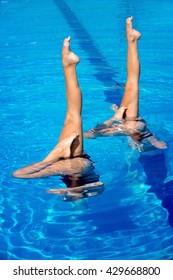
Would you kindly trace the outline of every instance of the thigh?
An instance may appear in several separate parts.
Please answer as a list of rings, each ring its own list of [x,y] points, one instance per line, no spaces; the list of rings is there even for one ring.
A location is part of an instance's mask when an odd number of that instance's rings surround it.
[[[139,91],[137,86],[131,85],[129,86],[127,83],[124,93],[124,97],[123,95],[122,101],[120,106],[126,106],[127,108],[127,110],[125,112],[125,116],[130,118],[134,118],[138,117],[139,103],[138,105],[139,100],[138,99]]]
[[[82,124],[82,120],[80,116],[75,116],[66,118],[63,129],[62,130],[60,136],[59,141],[64,141],[62,140],[70,136],[71,134],[76,133],[78,134],[78,136],[73,142],[71,146],[71,152],[72,156],[74,156],[78,155],[83,152],[83,141]]]

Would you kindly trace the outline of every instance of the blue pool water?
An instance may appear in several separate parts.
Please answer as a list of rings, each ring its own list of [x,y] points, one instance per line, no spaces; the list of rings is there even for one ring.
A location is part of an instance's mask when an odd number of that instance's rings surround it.
[[[7,259],[157,259],[173,259],[173,172],[172,111],[173,53],[172,18],[173,4],[172,0],[143,0],[139,1],[117,0],[102,0],[98,1],[88,0],[79,1],[69,0],[0,0],[0,14],[1,34],[0,38],[1,74],[0,87],[1,109],[1,138],[0,147],[1,151],[0,222],[0,259]],[[101,195],[74,202],[64,202],[61,197],[45,193],[49,189],[66,187],[59,177],[40,179],[23,180],[12,178],[11,174],[14,170],[27,164],[41,160],[55,145],[62,126],[66,108],[63,75],[61,68],[61,48],[63,37],[70,35],[72,39],[72,49],[82,58],[78,70],[78,75],[83,94],[83,123],[85,131],[113,115],[110,107],[113,102],[119,105],[123,93],[126,71],[125,18],[133,14],[135,28],[141,31],[142,37],[139,43],[139,50],[141,62],[140,101],[140,113],[147,121],[151,130],[169,145],[167,150],[150,155],[141,154],[129,148],[127,138],[121,137],[100,138],[93,140],[85,140],[85,149],[94,162],[95,170],[104,184],[105,190]]]

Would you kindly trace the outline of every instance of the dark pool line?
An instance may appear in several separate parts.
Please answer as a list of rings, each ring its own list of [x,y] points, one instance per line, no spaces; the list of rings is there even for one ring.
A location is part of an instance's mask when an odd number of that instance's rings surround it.
[[[104,90],[104,93],[106,97],[105,102],[120,104],[121,100],[120,88],[124,87],[124,84],[116,82],[116,74],[108,63],[103,55],[100,51],[95,45],[92,38],[89,33],[81,23],[75,14],[64,0],[58,1],[60,0],[54,0],[55,3],[63,15],[70,27],[71,28],[72,28],[75,33],[78,40],[79,40],[79,44],[82,50],[84,50],[87,54],[87,59],[95,68],[96,72],[94,75],[98,81],[102,83],[104,87],[108,87],[108,89]]]
[[[161,200],[163,208],[167,209],[168,213],[168,221],[171,227],[173,228],[173,180],[169,181],[165,183],[164,181],[166,180],[168,171],[167,169],[164,151],[160,150],[160,153],[154,155],[140,154],[139,161],[142,165],[145,173],[146,175],[146,184],[150,185],[150,190],[149,188],[148,192],[152,192],[156,194],[156,196]]]

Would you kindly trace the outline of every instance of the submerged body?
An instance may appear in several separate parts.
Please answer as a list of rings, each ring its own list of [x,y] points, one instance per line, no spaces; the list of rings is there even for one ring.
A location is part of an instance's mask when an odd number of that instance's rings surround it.
[[[116,120],[112,121],[112,118],[101,124],[99,124],[94,128],[84,133],[84,137],[87,138],[94,139],[98,137],[109,136],[129,136],[130,140],[130,145],[132,149],[136,149],[140,152],[146,152],[152,150],[159,149],[163,149],[167,148],[166,143],[157,139],[156,135],[155,135],[148,129],[147,124],[144,119],[143,119],[139,117],[130,120],[124,119],[120,119],[116,118]],[[111,122],[108,121],[111,120]]]

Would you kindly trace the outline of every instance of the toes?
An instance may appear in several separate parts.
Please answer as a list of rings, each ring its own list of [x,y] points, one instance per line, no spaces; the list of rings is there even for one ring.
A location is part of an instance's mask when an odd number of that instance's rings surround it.
[[[68,37],[64,39],[64,41],[63,45],[66,47],[68,47],[69,46],[71,37],[69,35]]]
[[[132,18],[134,17],[130,16],[132,17],[127,18],[126,23],[129,24],[132,22]]]
[[[130,28],[132,25],[132,21],[133,17],[132,16],[128,18],[127,17],[126,23]]]
[[[111,107],[111,109],[115,112],[117,112],[118,108],[119,107],[115,104],[114,103]]]

